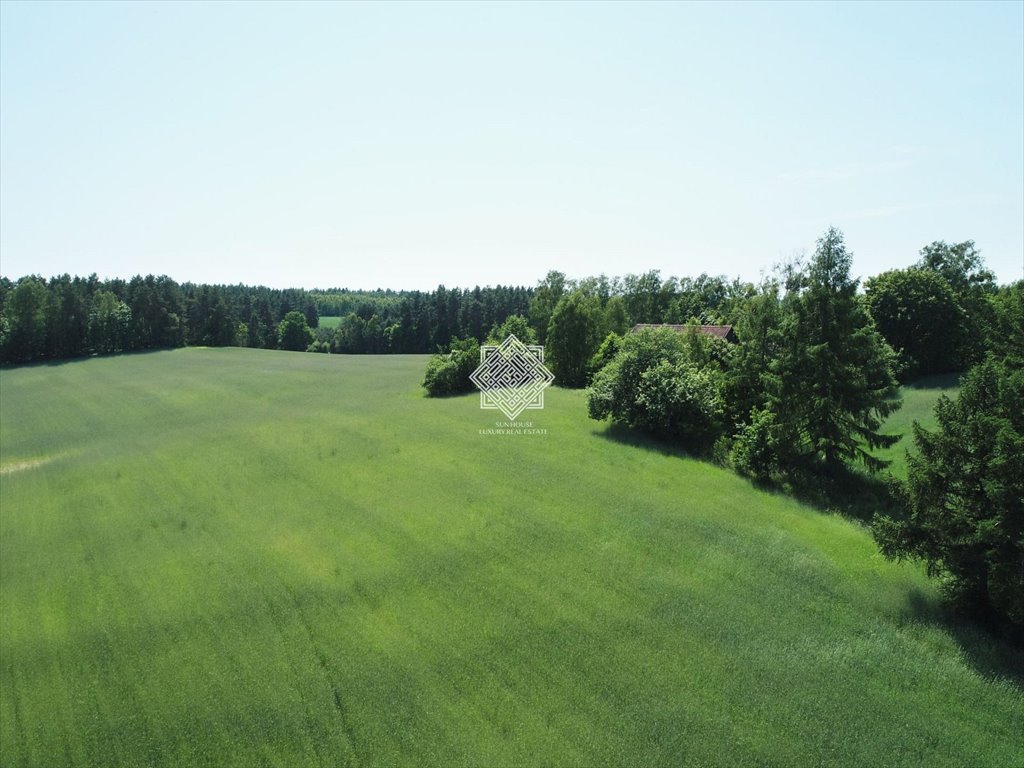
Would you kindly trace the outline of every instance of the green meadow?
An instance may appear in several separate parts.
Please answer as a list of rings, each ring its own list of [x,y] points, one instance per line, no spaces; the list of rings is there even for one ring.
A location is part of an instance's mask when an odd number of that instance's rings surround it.
[[[318,323],[319,327],[324,328],[336,328],[340,326],[342,318],[338,316],[320,316]]]
[[[907,471],[906,462],[906,453],[914,451],[912,425],[916,420],[924,429],[931,430],[938,428],[934,413],[934,408],[940,396],[945,395],[954,401],[958,395],[960,374],[953,373],[928,376],[922,377],[900,388],[900,395],[902,402],[900,409],[887,418],[882,430],[885,434],[903,434],[903,438],[892,447],[875,450],[874,455],[892,462],[888,470],[896,476],[905,479]]]
[[[505,766],[1011,766],[1024,764],[1024,686],[1019,653],[944,617],[935,585],[917,564],[884,561],[865,527],[751,486],[734,474],[587,419],[583,392],[549,389],[544,410],[523,412],[537,434],[480,434],[505,417],[479,408],[477,396],[427,400],[419,386],[427,358],[319,355],[255,350],[191,348],[0,370],[0,764],[7,766]]]

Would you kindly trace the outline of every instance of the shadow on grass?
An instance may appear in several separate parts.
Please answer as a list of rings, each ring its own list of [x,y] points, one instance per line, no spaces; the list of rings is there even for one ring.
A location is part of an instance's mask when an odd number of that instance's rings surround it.
[[[910,593],[904,619],[938,627],[945,630],[960,648],[965,659],[978,673],[987,678],[1007,680],[1024,694],[1024,645],[1019,634],[997,625],[993,621],[969,617],[957,612],[948,604],[928,597],[915,589]]]
[[[872,476],[863,471],[846,469],[829,477],[807,474],[800,477],[783,481],[758,481],[747,478],[753,487],[763,491],[787,496],[819,510],[840,515],[864,524],[869,523],[876,512],[884,513],[895,511],[896,502],[890,485],[892,481],[888,475]],[[616,423],[610,423],[603,429],[594,429],[595,436],[622,444],[671,456],[708,462],[721,466],[707,452],[691,451],[680,445]]]
[[[662,455],[701,460],[707,457],[687,452],[683,447],[675,443],[660,439],[647,433],[614,422],[606,425],[603,429],[599,427],[593,430],[593,434],[598,437],[629,446],[657,452]]]
[[[931,598],[916,590],[911,595],[903,618],[938,627],[946,631],[960,647],[966,660],[978,673],[990,678],[1006,679],[1024,691],[1024,640],[1019,633],[984,617],[972,617],[956,611],[951,604]],[[894,479],[888,472],[873,476],[859,469],[846,469],[828,476],[807,473],[783,482],[761,482],[749,480],[752,486],[762,491],[792,498],[820,511],[840,515],[867,526],[876,513],[891,514],[898,512],[900,503],[893,488]],[[593,434],[605,439],[668,456],[710,461],[710,456],[686,451],[679,446],[613,422],[604,429],[595,429]],[[948,374],[930,380],[947,379],[955,383],[959,374]]]
[[[945,373],[941,374],[935,374],[919,377],[901,386],[904,388],[918,390],[929,390],[931,389],[942,390],[958,387],[963,373]]]
[[[0,364],[0,369],[9,370],[27,368],[58,367],[90,360],[117,357],[131,357],[151,355],[176,349],[183,349],[187,347],[163,347],[155,348],[105,353],[92,353],[76,356],[27,362],[7,363]]]
[[[781,483],[767,483],[760,487],[772,487],[808,505],[826,512],[838,514],[866,525],[870,523],[876,513],[886,514],[897,511],[898,502],[892,486],[893,479],[887,474],[872,475],[862,470],[846,468],[827,476],[807,474]]]

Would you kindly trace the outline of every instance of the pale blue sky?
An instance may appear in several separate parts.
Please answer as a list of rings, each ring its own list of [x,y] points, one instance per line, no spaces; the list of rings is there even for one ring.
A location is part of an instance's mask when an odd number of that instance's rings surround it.
[[[433,4],[19,3],[0,1],[0,271],[11,278],[27,273],[168,274],[179,280],[321,286],[417,288],[533,283],[554,267],[575,276],[660,269],[666,274],[722,273],[753,280],[771,264],[808,248],[831,223],[844,230],[858,276],[912,263],[928,241],[974,239],[1002,282],[1021,278],[1024,267],[1024,2],[799,4],[597,3]]]

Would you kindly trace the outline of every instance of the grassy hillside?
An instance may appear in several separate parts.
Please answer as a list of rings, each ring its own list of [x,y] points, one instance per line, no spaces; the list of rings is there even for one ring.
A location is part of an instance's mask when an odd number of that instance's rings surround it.
[[[581,392],[549,390],[545,410],[524,413],[543,434],[481,435],[501,417],[479,410],[477,397],[425,400],[420,391],[424,357],[348,357],[234,349],[190,349],[0,371],[0,762],[4,765],[338,765],[1009,766],[1024,754],[1024,698],[1021,681],[1007,671],[1005,651],[972,632],[938,622],[934,586],[916,566],[887,563],[862,527],[763,492],[725,471],[628,440],[587,418]]]
[[[892,462],[889,469],[895,476],[906,478],[906,452],[914,450],[912,427],[913,422],[917,421],[926,429],[935,429],[937,425],[934,416],[934,407],[940,396],[944,394],[954,400],[959,390],[959,374],[943,374],[923,377],[900,388],[900,394],[903,400],[902,407],[887,419],[882,431],[887,434],[901,434],[904,438],[892,447],[875,451],[876,456]]]

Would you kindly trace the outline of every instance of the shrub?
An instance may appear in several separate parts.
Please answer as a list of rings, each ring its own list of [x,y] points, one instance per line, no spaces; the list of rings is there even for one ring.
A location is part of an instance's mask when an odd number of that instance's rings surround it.
[[[427,366],[423,383],[429,396],[444,396],[471,391],[475,388],[469,377],[479,364],[480,356],[478,343],[473,339],[460,340],[456,339],[451,342],[448,353],[440,353],[432,356]]]
[[[621,347],[622,337],[616,333],[612,332],[607,335],[595,354],[593,355],[588,363],[588,378],[592,381],[594,376],[609,363],[613,360]]]
[[[768,481],[778,469],[777,457],[779,453],[777,444],[775,416],[769,409],[754,409],[751,414],[751,420],[736,437],[730,456],[731,463],[736,470],[760,481]]]
[[[676,439],[685,444],[696,447],[708,444],[720,431],[722,418],[724,414],[723,379],[710,368],[698,369],[694,363],[686,361],[671,362],[664,360],[641,374],[636,400],[640,410],[640,418],[637,425],[657,435]]]
[[[666,329],[651,329],[628,335],[620,340],[618,353],[595,376],[587,395],[589,416],[598,420],[607,418],[678,442],[692,449],[704,449],[720,435],[725,411],[725,376],[711,351],[714,339],[701,340]]]

